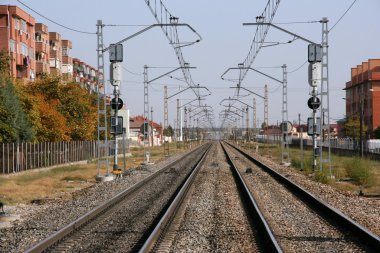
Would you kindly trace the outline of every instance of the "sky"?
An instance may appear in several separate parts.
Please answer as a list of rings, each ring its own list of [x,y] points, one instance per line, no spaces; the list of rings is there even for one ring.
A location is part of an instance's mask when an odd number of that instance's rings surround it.
[[[256,27],[241,25],[247,22],[255,22],[255,18],[262,13],[268,0],[238,0],[234,1],[198,0],[162,0],[168,9],[174,16],[179,17],[179,22],[189,24],[201,35],[202,40],[194,45],[182,48],[184,59],[192,66],[191,75],[194,83],[208,88],[212,94],[201,103],[213,107],[216,128],[220,126],[219,113],[226,108],[219,104],[222,100],[234,95],[236,83],[220,79],[222,74],[230,67],[235,67],[244,60],[249,51]],[[380,34],[378,29],[380,22],[380,0],[358,0],[338,23],[339,19],[353,2],[353,0],[302,0],[281,0],[273,21],[276,25],[317,43],[322,41],[322,25],[317,22],[326,16],[329,20],[329,42],[330,121],[334,122],[345,117],[344,84],[350,80],[350,69],[369,59],[380,58]],[[156,22],[144,0],[117,0],[105,1],[95,0],[67,1],[23,0],[21,2],[46,17],[69,28],[92,33],[96,32],[96,21],[100,20],[107,25],[119,25],[104,27],[104,41],[106,46],[119,41],[135,33]],[[121,87],[121,97],[129,109],[131,116],[142,115],[144,110],[143,69],[144,65],[148,66],[148,80],[152,79],[179,67],[175,52],[160,28],[154,28],[124,43],[123,80]],[[298,122],[298,114],[301,114],[301,122],[305,123],[312,111],[306,106],[309,96],[308,71],[306,62],[308,43],[296,39],[293,43],[262,48],[252,65],[252,67],[278,79],[282,79],[282,69],[278,67],[286,63],[288,72],[288,120]],[[61,33],[63,39],[70,39],[74,45],[70,55],[97,67],[96,35],[76,32],[57,25],[28,9],[17,0],[0,0],[0,4],[16,5],[36,18],[36,22],[45,23],[50,30]],[[269,90],[269,125],[281,122],[282,98],[282,85],[250,70],[241,85],[263,96],[265,83]],[[187,87],[180,70],[149,84],[149,104],[153,109],[153,120],[163,123],[164,96],[163,87],[167,84],[169,96]],[[169,100],[169,123],[173,124],[176,117],[176,99],[182,99],[182,105],[196,98],[194,93],[188,90]],[[266,42],[287,42],[294,37],[270,27]],[[186,42],[197,40],[196,35],[186,28],[178,28],[181,41]],[[256,96],[257,108],[257,122],[262,124],[264,115],[263,100]],[[240,99],[245,103],[252,104],[253,96],[251,95]],[[238,72],[229,72],[227,77],[233,79],[238,78]],[[106,54],[106,80],[109,73],[109,62]],[[112,88],[107,84],[107,93],[112,94]],[[252,125],[252,112],[250,112],[250,125]],[[244,104],[235,103],[240,107]]]

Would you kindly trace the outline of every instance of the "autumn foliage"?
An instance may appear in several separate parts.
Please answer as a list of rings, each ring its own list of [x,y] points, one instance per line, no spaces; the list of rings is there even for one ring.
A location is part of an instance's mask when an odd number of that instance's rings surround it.
[[[13,108],[8,108],[0,103],[0,142],[34,141],[43,142],[51,141],[92,140],[96,136],[97,122],[97,98],[95,94],[91,94],[75,83],[65,83],[58,77],[46,77],[46,78],[32,82],[15,81],[6,83],[1,78],[0,91],[0,99],[10,100],[9,95],[9,86],[6,95],[4,89],[11,84],[14,94],[11,100],[16,102]],[[16,124],[10,126],[7,122],[12,122],[12,118],[19,114],[24,116],[25,124],[20,128],[26,128],[20,132],[21,129],[15,129]],[[14,111],[21,110],[18,114]],[[27,133],[20,137],[23,132]]]

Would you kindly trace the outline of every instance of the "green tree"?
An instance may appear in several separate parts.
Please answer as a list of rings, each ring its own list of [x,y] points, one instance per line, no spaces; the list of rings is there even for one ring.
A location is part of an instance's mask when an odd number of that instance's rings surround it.
[[[172,127],[171,126],[170,124],[168,127],[163,130],[163,135],[168,137],[172,137],[174,135],[174,131]]]
[[[7,124],[9,127],[1,129],[3,130],[1,139],[8,142],[24,142],[31,141],[34,137],[34,132],[30,121],[27,115],[23,110],[19,97],[13,84],[9,79],[7,80],[1,79],[0,81],[3,85],[0,86],[0,107],[2,112],[2,116],[1,121],[2,125]]]
[[[360,118],[356,116],[354,116],[349,118],[348,118],[344,125],[344,129],[346,136],[356,139],[360,137]],[[365,132],[367,131],[367,126],[363,125],[362,136],[365,136]]]
[[[374,138],[376,139],[380,139],[380,126],[378,127],[374,130]]]
[[[1,51],[0,52],[0,75],[4,77],[9,76],[10,65],[9,56],[7,52],[3,50]]]
[[[11,116],[10,112],[5,109],[5,108],[0,106],[0,142],[4,143],[11,142],[16,139],[16,134],[17,136],[16,130],[9,125],[8,123],[9,119]]]

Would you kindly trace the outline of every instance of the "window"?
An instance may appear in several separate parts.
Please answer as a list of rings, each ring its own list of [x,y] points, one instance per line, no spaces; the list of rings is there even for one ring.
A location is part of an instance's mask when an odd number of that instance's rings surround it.
[[[35,74],[33,70],[30,70],[30,80],[34,80],[35,78]]]
[[[28,50],[29,50],[27,45],[25,43],[21,43],[21,54],[25,56],[28,56]]]
[[[20,30],[20,20],[18,18],[14,18],[15,25],[15,29],[18,30]]]
[[[42,37],[41,33],[37,32],[36,34],[35,32],[35,38],[36,42],[42,42]]]
[[[27,32],[26,21],[22,20],[21,21],[21,29],[23,32]]]
[[[31,59],[34,59],[34,49],[33,48],[29,48],[29,55]]]
[[[65,56],[69,56],[69,48],[65,47],[63,47],[62,50],[62,55]]]
[[[10,49],[9,47],[10,52],[16,52],[16,44],[14,40],[10,39]]]

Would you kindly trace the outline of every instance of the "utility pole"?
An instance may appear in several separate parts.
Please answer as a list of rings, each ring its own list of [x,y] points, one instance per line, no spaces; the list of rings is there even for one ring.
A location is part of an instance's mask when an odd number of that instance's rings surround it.
[[[321,119],[320,126],[321,131],[327,132],[327,137],[323,144],[321,141],[320,150],[320,171],[323,171],[323,164],[327,164],[329,171],[330,178],[333,178],[331,164],[331,147],[330,140],[331,136],[330,131],[330,121],[329,98],[329,90],[328,55],[328,32],[329,34],[328,25],[328,20],[325,16],[321,21],[322,25],[322,53],[321,51],[322,56],[321,81],[321,86],[320,101],[321,105],[320,116]],[[327,158],[324,160],[323,149],[324,145],[327,149]]]
[[[102,20],[97,20],[97,67],[98,71],[97,92],[97,121],[98,125],[97,130],[97,162],[97,172],[96,181],[102,181],[108,179],[112,179],[112,175],[109,174],[109,145],[107,136],[108,132],[107,127],[106,100],[106,87],[104,79],[104,53],[103,30],[104,24],[103,26]],[[105,176],[100,176],[100,169],[102,169],[105,168],[106,172]]]
[[[188,137],[188,126],[187,122],[188,124],[187,120],[188,114],[187,110],[188,111],[186,107],[184,107],[184,129],[185,127],[184,132],[184,146],[186,150],[188,147],[187,139]]]
[[[256,114],[256,100],[257,99],[253,98],[253,111],[252,109],[253,113],[253,131],[255,131],[256,127],[257,129]]]
[[[168,101],[167,96],[168,98],[167,91],[167,87],[165,84],[164,89],[164,130],[168,131],[167,130],[169,125],[168,120]],[[164,154],[165,156],[169,156],[169,140],[166,138],[170,138],[168,136],[164,136]]]
[[[180,101],[181,100],[177,99],[177,122],[176,126],[177,125],[176,129],[177,148],[178,150],[180,147],[180,120],[181,122],[180,116],[181,118],[180,113]]]
[[[150,121],[151,123],[151,138],[152,148],[154,145],[154,131],[153,116],[153,108],[152,106],[150,111],[151,113]]]
[[[265,84],[264,89],[264,134],[265,132],[265,131],[268,125],[268,88],[267,84]],[[268,141],[268,135],[266,135],[267,143]]]
[[[246,135],[248,143],[250,141],[249,128],[249,108],[247,105],[246,110]]]
[[[288,125],[288,116],[287,89],[287,67],[284,63],[282,67],[283,71],[283,82],[282,80],[283,87],[283,91],[282,118],[282,122],[281,126],[282,130],[282,140],[281,144],[282,148],[282,160],[281,164],[288,166],[290,165],[289,158],[289,147],[288,134],[289,130],[288,127],[292,127]]]
[[[299,112],[298,117],[298,121],[299,125],[298,123],[299,129],[300,131],[301,128],[301,122],[300,117],[301,119],[301,115]],[[300,139],[300,134],[299,137]]]
[[[144,64],[144,114],[143,133],[143,137],[144,157],[144,164],[149,164],[150,162],[150,140],[149,142],[150,137],[149,116],[149,103],[148,82],[148,66]],[[148,147],[145,147],[147,143]]]

